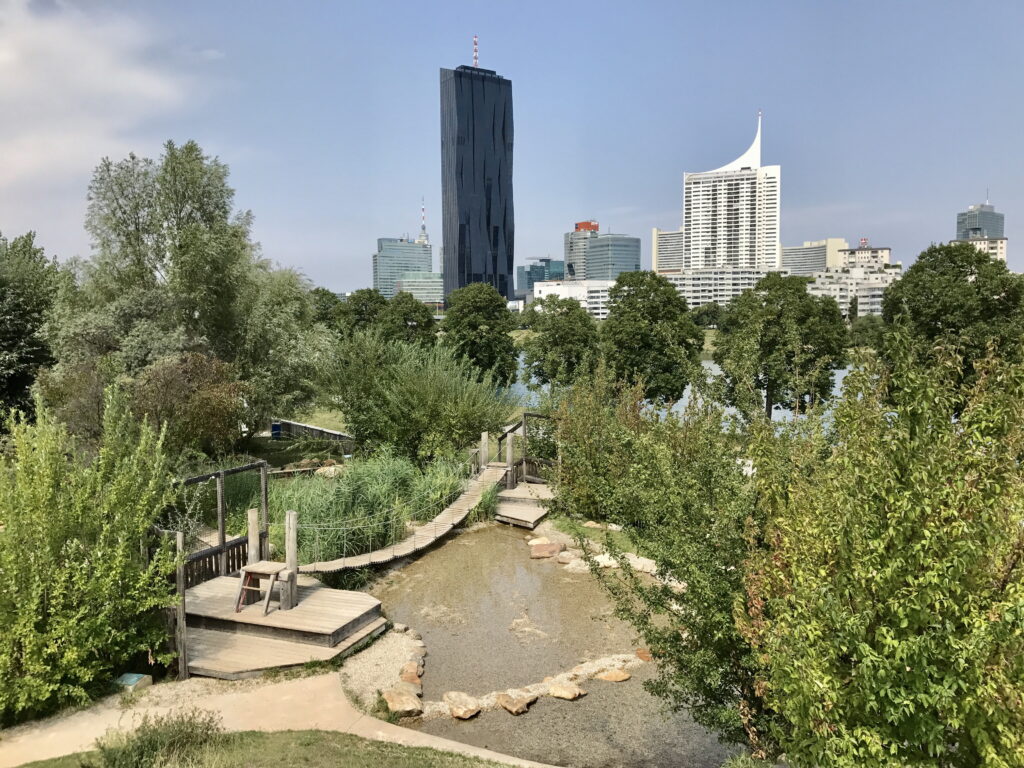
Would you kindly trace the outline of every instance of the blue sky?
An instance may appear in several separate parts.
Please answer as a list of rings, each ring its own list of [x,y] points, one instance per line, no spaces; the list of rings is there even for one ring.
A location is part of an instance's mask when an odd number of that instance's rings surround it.
[[[1024,269],[1024,157],[1020,150],[1024,113],[1024,2],[729,0],[709,2],[219,2],[190,0],[167,3],[0,0],[0,230],[9,235],[33,228],[46,249],[63,257],[90,253],[82,222],[90,172],[101,156],[157,155],[163,139],[194,139],[230,165],[239,207],[251,209],[265,257],[301,270],[317,283],[339,291],[370,285],[375,238],[416,232],[422,195],[437,259],[441,240],[438,69],[471,62],[471,35],[480,35],[481,65],[512,79],[515,117],[516,262],[562,252],[562,234],[578,219],[597,218],[605,228],[642,237],[644,264],[650,264],[650,227],[677,228],[680,224],[682,173],[716,168],[740,154],[751,141],[758,108],[764,111],[763,162],[782,166],[782,243],[833,236],[890,246],[905,265],[929,243],[953,238],[956,212],[989,196],[1007,218],[1011,269]]]

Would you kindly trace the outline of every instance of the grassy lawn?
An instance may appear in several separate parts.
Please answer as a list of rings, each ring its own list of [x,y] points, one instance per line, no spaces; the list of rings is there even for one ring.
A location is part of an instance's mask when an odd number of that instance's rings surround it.
[[[296,421],[313,426],[344,432],[346,431],[346,427],[343,415],[339,411],[331,410],[322,409],[316,410],[297,418]]]
[[[715,347],[715,339],[718,333],[717,329],[704,329],[704,341],[703,348],[700,355],[700,360],[712,360]]]
[[[220,735],[214,742],[183,762],[192,768],[282,768],[286,766],[307,766],[311,768],[377,768],[381,766],[392,768],[475,768],[500,765],[492,762],[426,748],[415,748],[368,740],[342,733],[319,731],[285,731],[272,733],[246,732]],[[84,758],[94,757],[94,753],[80,753],[56,759],[31,763],[36,768],[80,768]]]
[[[637,548],[624,531],[610,531],[606,529],[584,529],[586,537],[599,544],[611,543],[614,547],[623,552],[631,552],[642,556],[644,552],[637,552]],[[565,534],[574,535],[577,530],[572,522],[564,517],[552,516],[548,518],[554,527]]]

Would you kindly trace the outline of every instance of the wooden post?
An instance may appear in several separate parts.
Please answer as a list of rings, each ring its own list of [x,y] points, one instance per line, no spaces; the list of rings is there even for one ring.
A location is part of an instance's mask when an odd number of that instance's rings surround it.
[[[265,461],[260,468],[260,531],[266,535],[269,530],[269,515],[268,466]],[[264,551],[262,547],[263,539],[261,536],[260,540],[259,559],[268,559],[269,553]],[[268,545],[269,547],[269,537],[267,537]]]
[[[225,479],[223,473],[217,475],[216,480],[216,500],[218,524],[218,544],[221,549],[219,556],[219,570],[221,576],[227,576],[227,557],[225,549],[226,539],[226,524],[225,501],[224,485]]]
[[[187,645],[187,636],[185,598],[185,592],[184,533],[179,531],[175,533],[177,562],[176,575],[176,584],[178,599],[176,607],[175,634],[175,643],[178,656],[178,680],[184,680],[189,678]]]
[[[528,429],[527,412],[524,411],[522,420],[523,426],[523,435],[522,448],[523,456],[522,475],[525,481],[527,470],[528,446]]]
[[[247,557],[247,564],[253,565],[261,559],[260,550],[260,543],[259,510],[254,508],[247,511],[247,534],[248,538]]]
[[[489,462],[489,432],[481,432],[480,441],[479,462],[481,471]]]
[[[510,489],[515,487],[514,446],[515,429],[514,428],[506,433],[506,464],[507,468],[506,477],[506,488]]]
[[[281,604],[282,610],[293,608],[297,602],[297,579],[298,563],[297,540],[297,512],[293,510],[287,510],[285,520],[285,534],[286,568],[292,573],[287,585],[282,585],[282,597]]]

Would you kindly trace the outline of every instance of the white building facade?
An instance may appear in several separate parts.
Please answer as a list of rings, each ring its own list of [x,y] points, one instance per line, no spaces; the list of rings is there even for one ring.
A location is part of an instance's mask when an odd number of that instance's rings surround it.
[[[685,257],[685,231],[683,227],[678,230],[661,230],[653,227],[652,234],[652,270],[658,273],[665,272],[673,272],[688,268],[689,265]]]
[[[752,143],[745,153],[731,163],[711,171],[684,174],[684,257],[689,269],[725,268],[770,271],[778,269],[780,256],[780,165],[761,166],[761,117],[759,113],[756,133]]]
[[[845,249],[850,249],[847,241],[841,238],[828,238],[817,241],[805,241],[802,246],[791,246],[782,248],[781,267],[791,275],[800,276],[811,276],[816,272],[840,267],[844,265],[843,257],[840,252]]]
[[[710,268],[681,270],[677,273],[663,273],[663,277],[669,280],[686,301],[689,308],[693,309],[704,304],[716,303],[722,306],[728,305],[731,300],[745,291],[754,288],[759,281],[770,273],[766,271],[751,269]]]
[[[601,320],[607,318],[609,312],[608,305],[608,296],[610,288],[615,284],[616,280],[567,280],[563,281],[535,282],[533,293],[535,301],[550,296],[576,300],[593,318]]]
[[[438,307],[444,304],[443,285],[443,276],[441,272],[420,271],[402,272],[394,286],[394,293],[405,292],[410,293],[419,301],[433,307]]]
[[[1003,237],[997,238],[973,238],[965,240],[958,240],[952,241],[953,243],[964,242],[974,245],[977,250],[988,255],[992,258],[1003,262],[1007,262],[1007,238]]]
[[[892,264],[880,269],[861,267],[848,267],[826,270],[815,273],[813,281],[807,287],[808,293],[814,296],[827,296],[835,299],[844,317],[849,317],[853,298],[857,299],[856,310],[857,316],[882,315],[882,301],[885,290],[902,276],[901,264]]]

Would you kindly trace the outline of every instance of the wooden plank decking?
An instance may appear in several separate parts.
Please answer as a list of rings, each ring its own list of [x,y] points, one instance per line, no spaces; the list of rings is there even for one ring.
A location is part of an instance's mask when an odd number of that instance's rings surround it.
[[[257,677],[268,669],[297,667],[311,661],[328,661],[353,650],[363,641],[385,631],[388,623],[384,618],[378,618],[347,637],[336,646],[326,647],[268,637],[188,627],[189,674],[233,680]]]
[[[219,577],[188,589],[184,598],[188,627],[266,636],[303,643],[332,647],[349,635],[381,616],[381,602],[366,593],[331,589],[312,579],[302,579],[299,583],[299,600],[295,608],[283,612],[273,600],[270,612],[264,617],[262,603],[245,606],[236,614],[234,607],[239,581],[238,577]]]
[[[525,528],[532,529],[548,514],[548,510],[544,503],[554,497],[548,485],[542,484],[519,483],[515,488],[501,491],[498,495],[498,506],[495,516],[497,521]]]
[[[469,513],[479,502],[486,490],[497,484],[505,474],[506,465],[488,465],[479,475],[468,482],[466,489],[460,497],[430,522],[425,524],[404,540],[388,547],[360,555],[302,565],[298,568],[301,573],[324,573],[366,567],[370,565],[383,564],[404,557],[431,546],[463,521]]]

